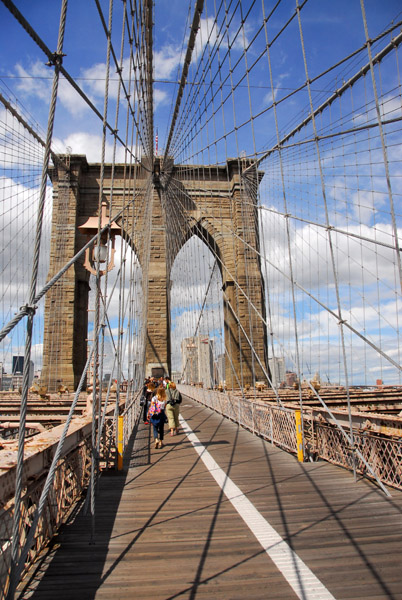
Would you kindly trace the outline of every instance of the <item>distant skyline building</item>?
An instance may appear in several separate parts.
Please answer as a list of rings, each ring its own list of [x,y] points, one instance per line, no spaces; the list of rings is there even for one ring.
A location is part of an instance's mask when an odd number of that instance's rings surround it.
[[[4,373],[3,368],[1,368],[2,373],[1,380],[1,390],[18,390],[22,385],[22,377],[24,365],[24,356],[12,356],[12,373],[8,374]],[[28,386],[31,386],[34,376],[34,365],[33,361],[30,361],[29,375],[28,382]]]
[[[226,378],[225,373],[225,355],[224,353],[219,355],[218,356],[215,363],[215,383],[222,383],[224,382]]]
[[[213,388],[214,384],[213,369],[213,341],[206,336],[197,336],[183,339],[181,344],[182,364],[182,368],[183,378],[186,383],[193,384],[197,384],[201,383],[208,388]]]
[[[273,357],[268,359],[269,366],[271,374],[272,384],[273,382],[274,387],[278,387],[285,379],[286,372],[285,365],[285,357]]]
[[[171,380],[175,382],[176,383],[180,382],[182,375],[180,371],[172,371],[171,374]]]
[[[12,374],[14,375],[18,373],[23,373],[24,363],[24,356],[13,356],[12,359]]]
[[[297,381],[298,379],[296,373],[288,371],[287,371],[285,375],[285,377],[286,385],[289,387],[293,387],[293,386]]]

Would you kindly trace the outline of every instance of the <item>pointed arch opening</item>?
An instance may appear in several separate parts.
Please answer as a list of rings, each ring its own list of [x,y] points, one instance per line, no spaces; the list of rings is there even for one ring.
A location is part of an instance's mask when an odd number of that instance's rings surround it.
[[[117,237],[116,242],[115,266],[106,277],[102,277],[100,283],[101,288],[100,315],[103,325],[100,340],[104,347],[100,360],[103,387],[107,386],[110,378],[117,380],[124,384],[130,381],[139,385],[143,378],[146,331],[146,308],[144,300],[147,296],[146,283],[143,276],[143,270],[133,245],[128,238]],[[95,278],[91,276],[90,281],[88,335],[88,352],[93,344],[94,336],[94,308],[96,300],[96,285]]]
[[[173,379],[207,388],[213,388],[225,381],[225,357],[222,279],[219,262],[207,245],[194,234],[183,246],[176,256],[170,272],[170,306],[172,375]]]

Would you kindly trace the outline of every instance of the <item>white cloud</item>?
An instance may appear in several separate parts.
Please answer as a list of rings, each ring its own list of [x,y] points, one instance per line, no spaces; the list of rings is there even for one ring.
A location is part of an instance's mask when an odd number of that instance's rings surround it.
[[[83,116],[86,112],[90,110],[89,106],[85,101],[64,77],[60,77],[59,84],[58,96],[58,100],[69,113],[75,117],[79,117]]]
[[[24,177],[20,180],[2,176],[0,180],[0,226],[3,232],[2,243],[0,253],[0,261],[1,269],[0,280],[1,316],[2,326],[9,322],[20,309],[20,307],[29,301],[29,291],[31,275],[33,250],[36,232],[37,214],[39,195],[39,180],[35,177],[29,186],[29,177]],[[42,231],[37,291],[41,289],[47,280],[50,250],[51,196],[51,187],[47,188]],[[0,344],[0,358],[5,364],[5,369],[10,372],[12,355],[24,354],[24,346],[26,323],[23,319]],[[41,344],[35,342],[42,336],[44,302],[40,301],[35,317],[32,356],[36,369],[41,363]],[[16,177],[22,173],[14,169]]]
[[[60,148],[71,148],[71,154],[85,154],[87,158],[88,162],[101,162],[102,138],[100,135],[92,134],[82,131],[73,133],[62,140],[58,139],[55,139],[55,145]],[[111,137],[107,138],[105,153],[105,158],[106,162],[111,162],[113,157],[113,141]],[[124,149],[118,142],[116,150],[116,162],[125,162],[125,154]]]
[[[37,176],[41,173],[43,160],[43,147],[35,140],[32,137],[21,123],[6,109],[0,109],[0,119],[2,134],[0,137],[0,167],[4,169],[16,169],[20,172],[28,171],[32,174],[35,170]]]
[[[154,105],[155,109],[160,105],[165,104],[170,98],[166,92],[155,87],[154,92]]]
[[[388,95],[380,100],[379,106],[381,118],[385,120],[399,118],[402,116],[402,99],[400,95],[394,96]],[[353,121],[356,125],[360,125],[375,121],[377,121],[377,113],[374,102],[373,100],[366,108],[366,112],[360,112],[354,115],[353,116]]]
[[[17,89],[23,96],[30,96],[38,98],[45,102],[49,102],[53,76],[53,71],[47,67],[40,61],[36,61],[25,68],[19,63],[16,64],[15,69],[16,73],[21,79],[18,80]]]
[[[393,232],[390,224],[373,227],[363,224],[359,226],[343,226],[349,233],[375,240],[375,244],[332,231],[331,236],[334,251],[342,314],[344,320],[387,354],[398,346],[397,333],[402,317],[402,302],[395,294],[395,282],[398,276],[394,250],[379,244],[392,244]],[[343,360],[338,320],[304,292],[295,287],[296,323],[303,371],[311,376],[318,370],[327,374],[332,381],[343,381]],[[295,358],[295,328],[291,284],[283,275],[290,276],[286,221],[283,217],[262,211],[264,246],[270,263],[267,267],[267,285],[274,338],[279,345],[288,350],[287,356]],[[307,224],[301,226],[290,219],[290,250],[292,257],[294,280],[334,312],[338,311],[331,260],[328,233],[322,228]],[[344,327],[348,368],[356,383],[364,382],[366,366],[370,366],[381,376],[382,365],[387,368],[388,383],[398,382],[398,372],[396,368],[388,369],[389,362],[345,326]],[[280,272],[271,265],[279,268]]]
[[[249,45],[248,37],[253,27],[248,23],[244,23],[242,29],[238,23],[232,22],[230,28],[223,27],[219,28],[213,16],[206,18],[201,18],[200,23],[195,42],[194,56],[194,60],[198,60],[201,56],[204,50],[207,45],[214,49],[219,47],[221,50],[242,51]]]
[[[105,96],[106,86],[106,63],[96,63],[89,68],[81,70],[80,79],[84,88],[92,96],[103,100]],[[109,78],[108,89],[107,91],[109,99],[117,100],[120,79],[115,67],[114,63],[111,63],[109,70]],[[130,65],[130,58],[123,59],[122,72],[122,77],[128,93]],[[131,89],[133,86],[133,82],[131,78]],[[122,89],[120,89],[120,94],[122,93]]]
[[[17,89],[22,97],[37,98],[47,105],[49,104],[51,98],[51,94],[53,75],[53,70],[48,68],[41,61],[39,61],[29,64],[27,68],[18,63],[15,67],[15,71],[20,78],[17,84]],[[58,96],[58,102],[73,115],[81,115],[90,108],[65,78],[61,75],[59,79]]]
[[[266,105],[271,105],[273,101],[274,95],[275,97],[275,101],[278,101],[279,97],[279,93],[278,93],[281,88],[282,82],[287,79],[290,75],[289,73],[285,72],[284,73],[280,73],[275,79],[274,85],[275,85],[273,94],[271,90],[264,96],[263,100],[263,104]]]
[[[198,59],[206,45],[214,46],[217,42],[219,35],[219,31],[217,26],[213,17],[208,17],[210,18],[200,20],[200,26],[197,35],[195,45],[195,55]]]
[[[177,73],[178,68],[184,58],[180,49],[171,45],[167,45],[153,53],[154,69],[154,75],[155,79],[170,79],[174,76],[180,79],[180,74]]]

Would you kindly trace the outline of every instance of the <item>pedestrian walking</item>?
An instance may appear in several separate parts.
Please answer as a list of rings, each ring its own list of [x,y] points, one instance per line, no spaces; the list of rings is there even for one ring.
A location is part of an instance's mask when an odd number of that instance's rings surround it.
[[[164,431],[164,426],[167,421],[165,410],[166,402],[166,391],[162,384],[157,388],[156,393],[152,398],[148,412],[148,418],[153,425],[153,429],[155,449],[163,447]]]
[[[174,382],[170,382],[169,387],[166,394],[166,410],[170,432],[171,436],[178,434],[179,428],[179,421],[180,405],[182,401],[182,397]]]
[[[143,413],[143,420],[144,424],[149,424],[148,415],[149,408],[152,398],[155,393],[155,386],[153,382],[149,379],[145,388],[142,399]]]

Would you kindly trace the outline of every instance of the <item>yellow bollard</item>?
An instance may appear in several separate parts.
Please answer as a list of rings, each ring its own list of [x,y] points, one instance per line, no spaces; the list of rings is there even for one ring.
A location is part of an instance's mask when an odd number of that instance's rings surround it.
[[[303,440],[302,433],[301,418],[301,414],[300,410],[296,410],[295,413],[296,429],[297,451],[298,462],[304,462],[303,449]]]
[[[123,416],[118,416],[117,431],[117,470],[122,470],[123,468]]]

